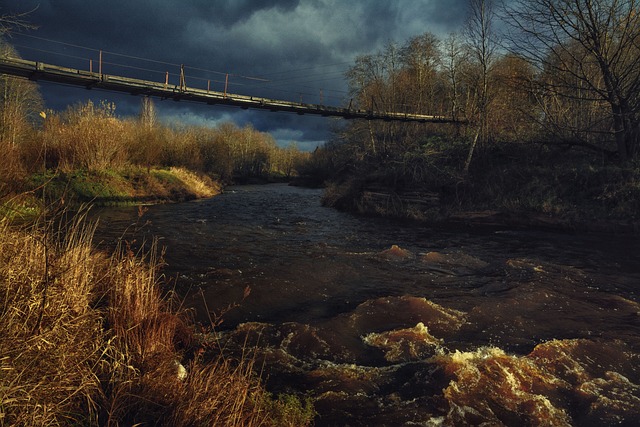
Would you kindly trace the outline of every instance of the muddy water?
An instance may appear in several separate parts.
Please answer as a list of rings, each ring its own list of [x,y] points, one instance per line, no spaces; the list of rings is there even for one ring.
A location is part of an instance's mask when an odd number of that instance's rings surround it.
[[[134,208],[102,210],[98,237],[108,246],[127,229],[127,239],[151,239],[154,235],[166,249],[166,274],[176,279],[176,287],[204,324],[224,311],[223,322],[216,328],[229,351],[255,343],[259,358],[264,359],[268,385],[274,392],[305,393],[315,398],[316,426],[437,425],[638,425],[640,419],[640,241],[637,236],[580,235],[507,229],[437,228],[350,215],[319,206],[320,191],[278,185],[231,187],[222,195],[206,201],[150,207],[140,221]]]

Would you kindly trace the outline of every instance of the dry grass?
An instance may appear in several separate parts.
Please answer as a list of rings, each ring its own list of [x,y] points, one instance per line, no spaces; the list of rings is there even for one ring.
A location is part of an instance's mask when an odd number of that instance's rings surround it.
[[[185,183],[187,187],[197,195],[195,196],[202,198],[211,197],[220,193],[221,191],[221,187],[219,183],[214,182],[210,179],[200,176],[184,168],[173,167],[169,169],[172,174]]]
[[[132,166],[151,168],[179,167],[229,180],[234,176],[267,177],[271,175],[292,175],[295,161],[303,155],[296,147],[279,148],[272,136],[249,127],[239,128],[231,124],[224,124],[217,129],[190,126],[174,127],[157,124],[151,127],[144,126],[136,119],[119,119],[115,113],[116,107],[113,103],[103,102],[95,104],[90,102],[74,105],[62,112],[48,111],[40,129],[28,131],[16,147],[16,173],[27,174],[41,171],[44,164],[49,168],[68,173],[78,170],[98,171],[123,169]],[[6,142],[0,140],[0,147],[8,146]],[[0,183],[3,177],[0,171]]]
[[[0,220],[0,376],[0,426],[65,425],[162,425],[191,426],[208,425],[243,426],[308,425],[313,412],[302,412],[299,402],[292,404],[275,401],[268,396],[254,370],[254,358],[250,355],[239,361],[225,358],[221,353],[211,361],[203,362],[192,339],[193,327],[185,313],[175,310],[170,299],[161,295],[158,271],[162,261],[149,254],[145,259],[125,247],[110,257],[91,249],[93,227],[77,217],[55,229],[50,221],[38,227],[16,230]],[[181,372],[181,361],[187,365],[187,370]]]
[[[0,328],[3,332],[0,336],[0,425],[37,425],[70,423],[82,419],[96,419],[100,386],[96,368],[100,359],[103,332],[99,312],[91,308],[93,273],[90,269],[95,263],[86,240],[91,236],[91,229],[71,234],[68,239],[55,245],[46,241],[39,232],[15,231],[0,223]]]

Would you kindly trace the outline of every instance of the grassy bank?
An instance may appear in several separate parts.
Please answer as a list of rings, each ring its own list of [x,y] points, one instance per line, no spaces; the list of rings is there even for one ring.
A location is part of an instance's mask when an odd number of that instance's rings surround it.
[[[256,361],[250,357],[240,360],[226,359],[215,343],[196,339],[195,328],[186,312],[180,309],[171,296],[162,296],[158,271],[161,261],[153,256],[141,257],[124,248],[111,257],[92,249],[92,227],[75,218],[62,229],[51,230],[51,224],[19,230],[9,227],[6,221],[0,222],[0,404],[0,425],[194,425],[234,425],[239,426],[306,425],[312,417],[312,408],[302,406],[297,399],[274,400],[266,393],[253,368]]]
[[[20,133],[16,129],[11,139],[5,134],[0,135],[0,147],[4,160],[0,176],[0,211],[10,215],[28,215],[34,204],[24,195],[29,193],[37,199],[42,199],[43,188],[47,201],[56,200],[87,202],[104,205],[110,204],[149,203],[186,200],[214,195],[220,191],[220,183],[288,179],[296,175],[296,167],[307,154],[299,151],[293,144],[286,148],[279,147],[271,136],[247,126],[240,128],[231,123],[225,123],[216,128],[161,124],[154,115],[153,103],[147,99],[139,117],[122,117],[116,114],[116,104],[106,102],[94,103],[90,101],[69,107],[64,111],[23,111],[15,117],[16,123],[0,123],[0,130],[12,129],[20,123]],[[9,79],[5,84],[10,86],[20,83]],[[6,98],[0,105],[0,109],[8,107]]]
[[[57,200],[66,198],[74,202],[86,203],[90,202],[96,205],[112,205],[146,203],[157,203],[175,201],[183,201],[209,197],[219,194],[222,188],[221,184],[204,175],[195,173],[184,168],[175,167],[165,168],[147,168],[128,167],[122,169],[97,171],[77,170],[69,172],[52,172],[32,176],[30,187],[39,189],[38,194],[45,194],[46,198]]]
[[[222,191],[222,184],[208,176],[177,167],[163,168],[143,168],[131,166],[123,169],[98,171],[77,170],[68,172],[58,172],[50,171],[45,174],[36,174],[27,179],[21,185],[22,192],[12,196],[4,197],[0,202],[0,217],[21,222],[33,220],[41,214],[44,205],[61,202],[66,205],[77,206],[81,204],[91,204],[97,206],[132,205],[154,203],[178,202],[215,196]]]

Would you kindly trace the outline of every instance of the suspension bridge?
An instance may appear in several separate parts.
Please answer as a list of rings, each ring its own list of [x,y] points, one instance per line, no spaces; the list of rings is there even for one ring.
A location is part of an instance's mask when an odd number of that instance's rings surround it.
[[[87,89],[98,89],[180,101],[185,101],[215,105],[225,105],[239,107],[245,109],[259,109],[277,112],[288,112],[302,115],[307,114],[340,118],[429,123],[459,123],[459,121],[443,116],[357,109],[349,107],[339,107],[258,97],[229,93],[226,84],[223,92],[210,90],[209,83],[206,89],[188,86],[183,66],[181,67],[178,84],[170,84],[168,71],[163,82],[159,82],[110,74],[102,73],[102,60],[100,59],[97,72],[93,70],[93,64],[86,70],[0,55],[0,73],[29,79],[35,81],[45,81],[59,84],[83,87]]]

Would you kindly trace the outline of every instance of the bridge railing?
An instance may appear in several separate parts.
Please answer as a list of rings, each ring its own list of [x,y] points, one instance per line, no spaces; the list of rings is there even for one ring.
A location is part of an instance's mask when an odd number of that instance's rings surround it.
[[[406,112],[396,112],[354,109],[350,103],[348,108],[337,106],[299,102],[233,93],[229,89],[229,73],[225,75],[223,90],[212,90],[211,86],[212,80],[186,75],[185,66],[180,64],[178,74],[135,66],[106,61],[104,51],[96,51],[97,63],[93,57],[85,59],[86,69],[65,66],[44,62],[12,57],[7,54],[0,56],[0,72],[31,79],[84,87],[88,89],[97,88],[106,90],[158,97],[162,99],[184,100],[209,104],[230,105],[245,108],[265,109],[273,111],[280,111],[355,119],[449,123],[458,121],[439,115],[414,114]],[[107,67],[114,70],[118,67],[134,71],[138,75],[161,74],[164,78],[158,81],[106,73]],[[74,55],[75,64],[82,63],[82,58]],[[206,88],[193,86],[191,82],[196,82],[203,86],[206,82]],[[178,65],[154,61],[162,65]],[[217,85],[224,81],[216,80]]]
[[[279,77],[269,78],[209,69],[108,51],[48,39],[24,33],[15,34],[12,45],[20,48],[23,58],[40,62],[63,65],[70,68],[105,74],[127,76],[149,81],[161,82],[167,85],[186,85],[190,87],[226,93],[241,93],[273,98],[274,93],[282,94],[281,98],[299,101],[299,102],[315,100],[320,104],[338,106],[346,104],[347,91],[325,90],[306,87],[302,89],[293,89],[291,84],[287,84],[287,80],[299,81],[300,76],[285,78]],[[342,78],[342,72],[334,73]]]

